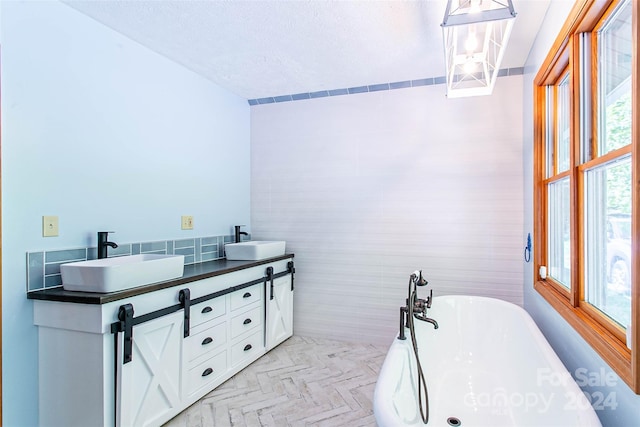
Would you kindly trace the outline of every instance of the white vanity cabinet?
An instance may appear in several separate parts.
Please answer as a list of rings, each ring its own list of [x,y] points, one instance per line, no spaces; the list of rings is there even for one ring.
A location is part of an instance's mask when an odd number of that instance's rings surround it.
[[[34,298],[34,319],[39,335],[39,417],[41,426],[158,426],[172,418],[292,334],[292,292],[293,262],[289,256],[271,262],[253,263],[247,268],[235,268],[226,273],[191,281],[180,280],[179,284],[106,302],[94,303],[69,302]]]

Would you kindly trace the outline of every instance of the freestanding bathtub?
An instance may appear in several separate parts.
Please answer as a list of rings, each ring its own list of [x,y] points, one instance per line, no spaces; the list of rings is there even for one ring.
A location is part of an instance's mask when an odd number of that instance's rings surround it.
[[[517,305],[491,298],[467,296],[442,296],[434,298],[427,315],[439,323],[438,330],[428,323],[415,320],[416,340],[428,390],[429,402],[429,426],[485,426],[489,427],[512,426],[546,426],[578,427],[601,426],[598,417],[587,399],[552,349],[527,312]],[[405,341],[394,339],[381,369],[374,393],[374,414],[379,427],[424,426],[418,407],[416,363],[408,328]]]

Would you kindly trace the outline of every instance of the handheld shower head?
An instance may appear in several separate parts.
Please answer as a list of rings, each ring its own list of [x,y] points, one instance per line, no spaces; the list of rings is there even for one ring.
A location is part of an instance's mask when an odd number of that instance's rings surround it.
[[[411,276],[411,280],[418,286],[423,286],[427,285],[428,282],[423,278],[421,270],[417,270],[413,272]]]

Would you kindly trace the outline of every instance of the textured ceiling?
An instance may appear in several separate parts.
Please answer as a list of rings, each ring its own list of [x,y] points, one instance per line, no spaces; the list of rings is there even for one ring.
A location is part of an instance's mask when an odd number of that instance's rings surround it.
[[[130,38],[239,95],[248,99],[435,77],[444,75],[441,24],[446,0],[410,1],[391,1],[265,0],[261,1],[177,0],[65,0],[66,4]],[[517,15],[510,43],[501,68],[523,67],[550,0],[513,0]]]

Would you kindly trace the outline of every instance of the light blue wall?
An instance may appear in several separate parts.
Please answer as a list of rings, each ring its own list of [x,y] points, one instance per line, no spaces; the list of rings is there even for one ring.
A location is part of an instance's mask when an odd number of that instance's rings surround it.
[[[94,245],[97,230],[113,230],[116,243],[230,234],[232,224],[250,224],[250,199],[249,108],[247,102],[57,1],[3,1],[0,39],[2,51],[2,107],[3,369],[3,426],[37,426],[38,366],[37,330],[32,324],[32,303],[25,298],[25,252],[32,250],[62,249]],[[60,237],[42,238],[41,215],[59,215]],[[180,231],[180,215],[194,215],[195,231]]]
[[[599,393],[606,397],[611,396],[610,405],[601,405],[602,409],[596,411],[604,427],[635,426],[640,425],[640,396],[633,393],[630,389],[610,368],[584,340],[533,288],[533,262],[525,265],[524,280],[524,296],[525,308],[532,316],[568,370],[573,374],[577,373],[581,375],[587,374],[597,378],[612,376],[611,385],[583,387],[583,390],[599,399]],[[533,231],[533,80],[542,62],[550,49],[573,5],[573,1],[555,0],[551,5],[535,43],[529,55],[525,69],[524,90],[524,142],[525,198],[525,234]]]

